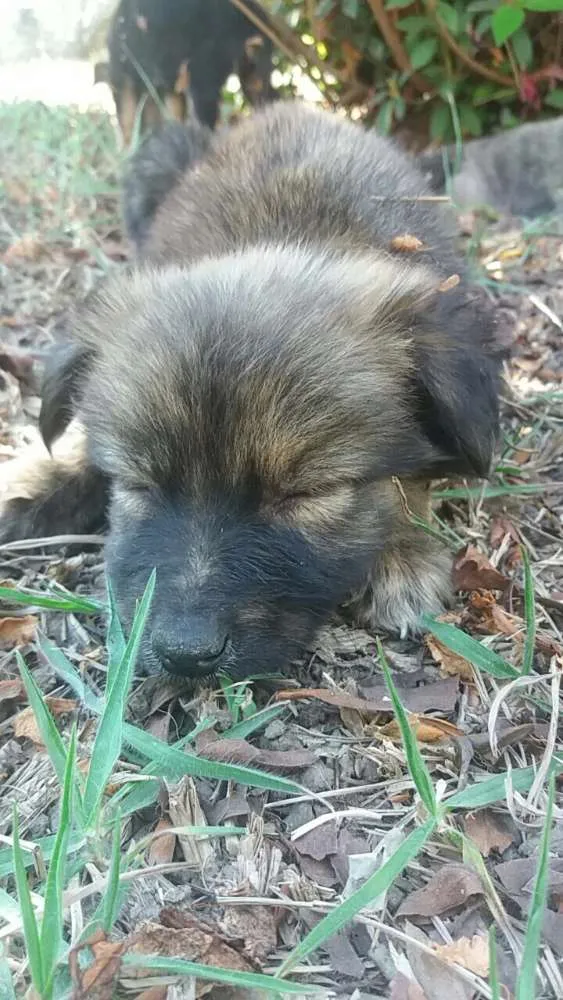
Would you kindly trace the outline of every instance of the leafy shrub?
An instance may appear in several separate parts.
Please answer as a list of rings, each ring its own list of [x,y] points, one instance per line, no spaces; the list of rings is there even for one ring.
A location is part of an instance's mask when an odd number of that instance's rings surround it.
[[[322,89],[333,74],[337,101],[385,132],[403,131],[418,137],[418,144],[480,136],[495,130],[559,113],[563,110],[563,0],[413,0],[270,0],[268,9],[285,20],[324,64],[324,74],[314,66],[311,71]]]

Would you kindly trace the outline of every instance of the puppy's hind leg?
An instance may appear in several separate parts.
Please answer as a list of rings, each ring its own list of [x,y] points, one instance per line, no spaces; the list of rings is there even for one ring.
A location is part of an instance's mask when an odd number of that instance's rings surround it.
[[[393,513],[393,528],[387,545],[376,559],[365,587],[354,596],[349,606],[354,616],[363,626],[373,630],[381,629],[405,636],[418,631],[420,618],[423,613],[438,614],[451,602],[452,592],[451,572],[452,562],[449,553],[414,520],[419,519],[429,522],[431,512],[430,483],[417,481],[392,481],[388,489],[396,493],[390,497]]]
[[[79,425],[71,424],[57,443],[52,458],[43,446],[32,446],[20,457],[2,465],[2,486],[0,492],[0,544],[22,539],[48,537],[56,535],[77,535],[98,533],[105,529],[108,501],[108,484],[105,476],[89,464],[85,456],[83,432]]]

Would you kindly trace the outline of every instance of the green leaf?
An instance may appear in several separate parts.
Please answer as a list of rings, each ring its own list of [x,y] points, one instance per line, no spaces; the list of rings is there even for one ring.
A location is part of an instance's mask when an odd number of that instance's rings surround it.
[[[106,787],[122,748],[125,708],[138,653],[155,588],[156,575],[154,570],[150,577],[136,612],[129,639],[120,663],[116,670],[115,679],[108,693],[97,730],[92,752],[84,794],[84,808],[86,824],[91,825],[96,819]]]
[[[111,931],[117,918],[120,901],[120,880],[121,842],[121,814],[118,812],[115,818],[112,839],[112,848],[107,887],[103,901],[102,914],[102,925],[107,934]]]
[[[494,11],[491,24],[493,35],[496,45],[502,45],[522,26],[525,16],[523,9],[519,7],[503,4]]]
[[[375,124],[376,131],[386,136],[390,131],[393,120],[393,102],[390,100],[386,100],[380,107],[377,116]]]
[[[454,626],[448,623],[438,622],[428,615],[422,615],[421,624],[452,651],[466,659],[475,666],[481,669],[492,676],[503,679],[512,679],[520,676],[519,671],[492,650]]]
[[[347,17],[353,20],[357,18],[359,11],[359,0],[341,0],[341,5],[342,13]]]
[[[459,107],[460,124],[463,132],[468,133],[472,136],[477,137],[482,134],[482,121],[479,114],[471,104],[461,104]]]
[[[533,44],[529,34],[525,27],[520,27],[514,34],[511,41],[514,54],[518,64],[521,69],[526,69],[531,66],[533,59]]]
[[[145,956],[134,954],[126,954],[123,958],[124,966],[140,967],[174,975],[180,975],[215,982],[221,982],[242,989],[299,995],[309,994],[326,996],[326,989],[301,983],[283,982],[276,978],[266,975],[254,973],[247,973],[185,961],[181,959],[152,956]]]
[[[109,576],[106,576],[106,584],[109,612],[109,619],[107,632],[106,645],[108,656],[107,681],[107,692],[111,688],[118,667],[124,655],[126,646],[126,641],[120,621],[117,609],[114,591]]]
[[[439,2],[437,6],[437,12],[440,19],[445,24],[449,31],[454,37],[457,36],[460,30],[460,21],[458,12],[453,6],[448,3],[443,2]]]
[[[409,58],[411,65],[414,70],[420,69],[429,64],[436,54],[438,47],[438,40],[435,38],[428,38],[417,42],[409,51]]]
[[[521,551],[524,573],[524,615],[526,626],[526,632],[522,665],[522,673],[528,675],[532,672],[534,663],[536,632],[536,616],[534,582],[527,550],[525,546],[521,546]]]
[[[544,12],[546,13],[563,11],[563,0],[523,0],[523,5],[526,10],[537,12]]]
[[[32,708],[39,731],[60,784],[62,788],[64,782],[67,762],[67,754],[61,737],[41,691],[27,667],[21,654],[16,649],[16,659],[20,673],[26,692],[31,709]]]
[[[412,5],[412,0],[386,0],[385,7],[387,10],[407,7]]]
[[[74,773],[76,757],[76,725],[72,729],[67,755],[58,830],[56,835],[55,844],[49,867],[44,900],[44,909],[42,918],[40,944],[43,972],[45,1000],[52,995],[53,981],[58,959],[64,945],[63,930],[63,894],[68,842],[72,823],[72,803],[75,784]]]
[[[395,716],[400,729],[408,765],[409,771],[422,801],[431,815],[436,818],[438,814],[438,806],[431,777],[419,749],[417,741],[410,727],[406,713],[398,696],[385,656],[381,641],[377,637],[377,648],[385,680],[390,696]]]
[[[406,34],[412,37],[418,35],[422,31],[432,27],[432,22],[427,16],[412,15],[399,19],[396,23],[398,28]]]
[[[491,924],[489,931],[489,983],[492,1000],[501,1000],[501,993],[498,972],[496,933],[495,925]]]
[[[519,969],[515,992],[515,1000],[529,1000],[536,995],[535,989],[536,985],[542,928],[547,902],[549,883],[549,849],[551,840],[555,791],[555,782],[553,776],[550,781],[547,807],[540,848],[534,888],[530,906],[524,942],[524,948]]]
[[[443,140],[452,135],[452,122],[450,109],[446,103],[441,102],[433,106],[430,122],[430,135],[433,140]]]
[[[354,892],[321,920],[294,949],[279,969],[277,976],[283,977],[296,965],[337,933],[347,924],[365,907],[387,890],[410,862],[418,855],[427,841],[434,831],[437,822],[432,816],[424,825],[414,830],[403,842],[391,857]]]
[[[19,822],[16,806],[14,802],[13,811],[12,836],[13,840],[13,863],[19,904],[22,917],[23,931],[26,949],[26,955],[29,965],[33,985],[38,993],[42,996],[44,987],[43,968],[38,928],[27,879],[26,871],[19,839]]]
[[[497,802],[506,800],[506,782],[509,776],[504,773],[477,783],[454,794],[446,799],[444,803],[447,809],[479,809]],[[525,793],[530,789],[537,774],[537,769],[532,766],[525,768],[513,769],[510,774],[510,780],[513,788],[520,793]],[[563,773],[563,759],[554,758],[550,765],[549,774],[558,775]]]
[[[0,599],[13,604],[31,605],[54,610],[68,611],[77,613],[98,614],[105,610],[102,604],[94,600],[72,595],[59,597],[30,590],[22,590],[8,587],[0,586]]]
[[[548,106],[559,110],[563,109],[563,87],[559,87],[551,91],[544,99],[544,104]]]

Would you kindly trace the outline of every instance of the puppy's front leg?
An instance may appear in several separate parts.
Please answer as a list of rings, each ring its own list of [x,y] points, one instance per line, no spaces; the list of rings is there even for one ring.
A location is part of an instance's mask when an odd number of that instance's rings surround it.
[[[350,606],[354,615],[363,626],[373,630],[382,629],[398,633],[403,636],[416,631],[421,613],[439,613],[450,603],[452,595],[451,571],[452,567],[451,558],[447,551],[421,527],[413,523],[413,515],[429,522],[431,514],[430,482],[406,481],[389,483],[389,490],[395,491],[395,497],[391,496],[393,515],[393,526],[388,543],[376,559],[365,588],[354,596]]]
[[[2,465],[2,486],[0,490],[0,542],[9,542],[21,539],[46,537],[61,534],[79,534],[100,532],[105,528],[108,499],[108,486],[106,478],[88,463],[85,451],[84,432],[79,423],[72,423],[56,444],[52,457],[42,445],[30,446],[20,457]]]

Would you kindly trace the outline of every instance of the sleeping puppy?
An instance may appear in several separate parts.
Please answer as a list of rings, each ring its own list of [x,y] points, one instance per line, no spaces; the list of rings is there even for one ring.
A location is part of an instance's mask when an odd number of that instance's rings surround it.
[[[143,650],[142,670],[201,677],[221,669],[237,678],[284,667],[304,649],[335,609],[344,605],[366,627],[405,631],[416,628],[421,611],[438,612],[449,597],[449,558],[413,520],[429,516],[431,478],[450,474],[486,476],[497,432],[498,363],[494,356],[491,317],[477,301],[454,249],[454,230],[444,205],[427,198],[425,184],[408,159],[389,142],[338,116],[280,103],[213,139],[204,158],[173,182],[139,247],[139,264],[109,282],[78,316],[72,345],[59,348],[45,377],[40,428],[48,448],[72,430],[74,442],[68,453],[33,467],[33,488],[13,485],[3,520],[4,538],[97,528],[108,518],[107,565],[126,625],[154,566],[158,580]]]

